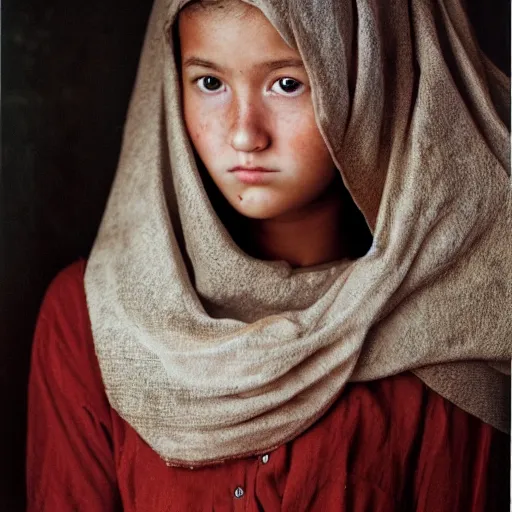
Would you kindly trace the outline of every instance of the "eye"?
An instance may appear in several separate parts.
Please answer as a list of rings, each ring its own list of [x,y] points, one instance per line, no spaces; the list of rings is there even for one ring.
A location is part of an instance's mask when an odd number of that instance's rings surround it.
[[[292,96],[296,96],[302,93],[305,86],[300,82],[292,78],[286,77],[278,80],[274,83],[271,89],[274,92],[281,94]]]
[[[221,81],[215,77],[211,76],[205,76],[195,80],[200,90],[208,94],[214,93],[219,91],[223,86]]]

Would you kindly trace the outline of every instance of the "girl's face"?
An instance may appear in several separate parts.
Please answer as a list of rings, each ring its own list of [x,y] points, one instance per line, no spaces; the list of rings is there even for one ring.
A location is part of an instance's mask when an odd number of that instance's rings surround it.
[[[189,135],[198,154],[215,183],[227,200],[240,214],[254,219],[295,218],[321,199],[338,172],[335,167],[315,121],[308,78],[298,53],[289,47],[270,23],[258,9],[239,2],[230,2],[227,8],[194,6],[184,10],[179,16],[179,32],[181,53],[184,118]]]

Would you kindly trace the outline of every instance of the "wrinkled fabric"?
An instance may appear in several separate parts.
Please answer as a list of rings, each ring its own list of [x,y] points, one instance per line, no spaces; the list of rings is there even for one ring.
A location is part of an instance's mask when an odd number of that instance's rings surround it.
[[[29,388],[30,407],[27,450],[28,512],[139,512],[190,511],[345,512],[498,512],[508,508],[509,486],[508,462],[510,438],[447,402],[409,373],[368,383],[349,383],[321,420],[294,440],[268,453],[266,457],[250,457],[194,470],[168,466],[110,406],[106,396],[95,354],[83,287],[85,262],[66,268],[53,282],[42,306],[35,337]],[[238,486],[244,493],[238,498],[234,496]]]
[[[204,188],[181,115],[179,83],[171,34],[178,10],[185,2],[157,0],[154,6],[127,121],[119,167],[108,204],[87,268],[85,283],[94,341],[110,404],[162,458],[175,465],[196,466],[269,451],[301,434],[329,409],[349,381],[372,381],[412,369],[432,389],[467,411],[503,430],[509,429],[509,378],[498,370],[511,358],[512,264],[512,191],[509,174],[508,82],[482,55],[459,0],[318,0],[253,0],[290,45],[299,49],[310,78],[317,123],[346,186],[372,231],[374,244],[363,258],[295,272],[286,262],[258,260],[248,256],[234,242],[219,219]]]

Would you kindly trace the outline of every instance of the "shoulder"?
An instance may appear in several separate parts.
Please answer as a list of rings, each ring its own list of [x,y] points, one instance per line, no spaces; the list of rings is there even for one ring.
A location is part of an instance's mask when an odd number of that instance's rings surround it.
[[[32,372],[39,370],[46,375],[47,380],[51,378],[55,387],[64,390],[81,390],[91,397],[103,399],[104,391],[98,363],[95,352],[84,286],[85,260],[80,260],[62,270],[53,280],[48,288],[41,306],[36,327],[32,355]]]
[[[118,494],[113,450],[116,432],[112,410],[108,402],[95,353],[84,289],[85,261],[79,261],[60,272],[49,286],[41,307],[34,338],[28,390],[27,469],[27,498],[30,510],[117,510]]]
[[[46,292],[40,311],[40,318],[50,318],[54,315],[61,313],[74,314],[78,314],[86,312],[86,303],[84,287],[84,276],[86,265],[85,260],[79,260],[60,271],[50,284]]]
[[[57,345],[67,345],[75,350],[89,350],[92,345],[92,337],[84,285],[84,276],[86,265],[85,260],[79,260],[59,272],[49,285],[40,308],[36,337],[39,329],[43,328],[53,336],[45,338],[45,343]]]
[[[468,437],[477,436],[494,429],[477,418],[464,411],[430,388],[417,376],[410,372],[400,374],[369,382],[351,383],[343,398],[347,402],[345,407],[353,409],[357,412],[358,420],[372,430],[381,425],[383,435],[393,437],[399,432],[396,442],[414,445],[420,440],[424,441],[431,436],[438,439],[444,436],[451,437],[451,433],[454,428],[465,433]],[[395,428],[389,429],[392,424]]]

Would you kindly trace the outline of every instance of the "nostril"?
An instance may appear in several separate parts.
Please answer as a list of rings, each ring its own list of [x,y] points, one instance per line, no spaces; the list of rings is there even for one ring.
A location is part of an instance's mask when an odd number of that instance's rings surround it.
[[[233,132],[231,138],[231,145],[236,151],[249,152],[259,151],[268,147],[270,140],[270,136],[265,130],[258,126],[252,125],[238,126]]]

